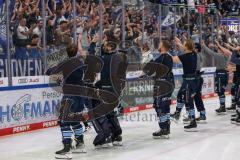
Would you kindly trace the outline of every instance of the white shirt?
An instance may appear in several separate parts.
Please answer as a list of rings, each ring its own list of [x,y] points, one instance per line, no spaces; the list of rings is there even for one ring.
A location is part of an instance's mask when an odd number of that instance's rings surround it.
[[[42,37],[42,33],[41,29],[38,28],[40,27],[37,27],[33,29],[33,35],[39,35],[37,36]]]
[[[146,63],[150,62],[153,58],[153,55],[149,53],[151,53],[151,51],[148,51],[142,54],[142,58],[141,63]]]
[[[62,17],[58,19],[58,24],[62,23],[60,22],[63,21],[67,21],[67,20],[64,16],[60,16]]]
[[[17,35],[19,39],[24,40],[28,39],[28,36],[23,35],[22,32],[25,33],[29,31],[28,27],[24,26],[26,27],[24,27],[20,25],[19,25],[17,29]]]

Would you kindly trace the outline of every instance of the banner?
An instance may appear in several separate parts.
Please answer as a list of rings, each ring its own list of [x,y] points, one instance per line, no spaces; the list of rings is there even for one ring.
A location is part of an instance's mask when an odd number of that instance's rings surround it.
[[[215,88],[214,74],[205,74],[207,75],[202,75],[202,76],[204,80],[203,86],[202,89],[202,93],[203,95],[215,93],[214,87]]]
[[[45,84],[45,82],[49,82],[50,81],[45,81],[45,76],[29,76],[25,77],[13,77],[12,80],[12,85],[14,86],[18,86],[33,85],[38,85]]]
[[[228,27],[228,31],[232,31],[236,33],[240,32],[240,28],[239,25],[240,27],[240,22],[238,18],[224,18],[220,20],[222,25],[226,25]]]
[[[59,93],[58,93],[50,88],[42,88],[40,89],[37,88],[33,89],[19,90],[5,91],[1,91],[0,103],[0,129],[18,126],[22,126],[46,121],[56,120],[57,118],[57,112],[56,112],[59,108],[60,101],[62,97],[63,96]]]
[[[171,12],[170,11],[164,20],[162,24],[162,26],[170,26],[174,24],[174,22],[178,23],[177,22],[181,19],[181,16],[177,15],[173,16],[175,15]],[[175,18],[175,21],[174,20]]]
[[[49,68],[58,64],[64,60],[68,58],[66,51],[66,50],[67,49],[63,48],[59,50],[50,54],[48,54],[46,60],[47,58],[47,64],[46,68]]]
[[[8,85],[8,78],[4,77],[5,78],[0,78],[0,87],[7,87]]]
[[[124,107],[144,105],[153,103],[153,91],[154,81],[149,79],[138,79],[137,77],[143,73],[140,71],[136,71],[134,72],[128,72],[127,75],[127,80],[125,88],[123,91],[122,102],[122,104]],[[205,74],[202,75],[204,82],[202,90],[202,94],[205,95],[209,95],[214,94],[215,83],[214,82],[214,74],[217,68],[213,67],[208,67],[210,68],[202,68],[201,72],[203,70]],[[175,87],[174,91],[172,95],[172,99],[176,100],[178,92],[181,86],[182,82],[182,78],[183,70],[181,69],[173,69],[174,79],[175,83]]]
[[[10,63],[12,71],[12,76],[15,77],[32,76],[38,76],[43,75],[43,67],[42,60],[40,59],[11,59]],[[0,59],[0,77],[7,77],[9,69],[8,68],[8,60],[6,59]]]

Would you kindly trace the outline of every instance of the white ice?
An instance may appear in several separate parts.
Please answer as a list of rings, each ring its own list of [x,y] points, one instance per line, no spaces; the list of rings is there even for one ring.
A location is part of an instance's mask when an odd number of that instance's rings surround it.
[[[85,160],[156,160],[238,160],[240,157],[240,126],[237,126],[230,123],[230,113],[223,116],[217,116],[213,111],[219,106],[216,98],[213,99],[208,99],[205,103],[207,109],[208,123],[199,125],[198,128],[198,132],[191,133],[183,131],[183,124],[172,123],[171,136],[169,140],[153,140],[151,134],[158,129],[158,125],[156,121],[150,121],[150,114],[155,114],[154,110],[149,110],[140,112],[140,118],[136,117],[138,113],[132,113],[132,121],[130,121],[130,114],[121,121],[123,132],[124,145],[121,147],[116,147],[109,149],[95,150],[92,143],[95,134],[93,130],[86,134],[85,141],[88,153],[86,154],[79,154],[73,155],[74,159]],[[61,135],[58,127],[47,129],[0,138],[0,160],[53,160],[55,151],[61,148]],[[228,97],[228,107],[230,103],[230,97]]]

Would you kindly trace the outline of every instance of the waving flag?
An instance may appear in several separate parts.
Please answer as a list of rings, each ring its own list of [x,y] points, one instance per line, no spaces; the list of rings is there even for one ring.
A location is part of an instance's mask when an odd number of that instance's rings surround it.
[[[171,12],[170,11],[164,20],[162,24],[162,26],[169,26],[174,24],[175,21],[177,23],[181,18],[181,16],[177,15],[173,16],[175,15]]]

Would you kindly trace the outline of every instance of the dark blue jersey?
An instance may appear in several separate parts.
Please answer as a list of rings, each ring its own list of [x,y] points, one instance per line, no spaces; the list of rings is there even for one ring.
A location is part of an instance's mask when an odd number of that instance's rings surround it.
[[[188,53],[178,56],[183,66],[183,69],[184,75],[189,75],[196,74],[197,64],[197,53],[195,52],[190,52],[192,53]]]
[[[168,67],[170,73],[171,72],[172,72],[173,65],[173,61],[171,56],[168,54],[162,54],[154,61],[153,62],[162,64]]]
[[[105,53],[103,52],[101,56],[101,60],[104,62],[103,67],[101,71],[101,81],[105,82],[109,84],[110,84],[111,77],[112,78],[117,77],[125,80],[126,74],[127,61],[122,54],[110,53]]]
[[[65,83],[67,84],[78,85],[82,85],[84,84],[83,79],[84,73],[84,69],[82,68],[80,68],[71,73],[69,77],[66,78]]]
[[[231,58],[231,62],[235,64],[236,64],[236,73],[239,73],[240,75],[240,56],[238,52],[237,51],[233,51]]]
[[[159,63],[164,65],[168,67],[169,70],[167,74],[165,75],[167,76],[161,77],[161,79],[165,79],[170,82],[174,83],[174,77],[172,71],[173,65],[173,61],[172,56],[167,53],[168,54],[161,54],[157,59],[152,62],[157,63]]]
[[[62,62],[56,66],[48,69],[46,73],[47,75],[51,75],[61,73],[62,71],[64,82],[64,84],[81,85],[85,84],[84,83],[83,80],[84,72],[86,68],[86,66],[85,66],[82,58],[78,57],[76,58],[71,58]],[[72,72],[68,72],[70,71],[68,70],[70,67],[74,67],[70,70],[72,70]]]
[[[110,75],[111,77],[110,73],[110,70],[112,66],[110,66],[111,62],[111,61],[113,54],[105,53],[103,52],[101,56],[101,58],[104,64],[103,63],[103,67],[101,73],[101,81],[110,81]]]

